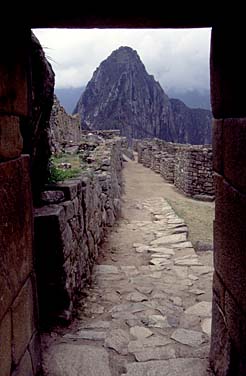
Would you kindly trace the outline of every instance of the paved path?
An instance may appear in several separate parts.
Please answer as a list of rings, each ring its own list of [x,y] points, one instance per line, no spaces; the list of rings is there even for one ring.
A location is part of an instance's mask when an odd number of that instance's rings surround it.
[[[196,254],[191,244],[187,239],[187,228],[183,220],[177,216],[161,193],[163,182],[162,177],[134,162],[128,162],[124,170],[125,182],[125,192],[121,219],[107,239],[99,263],[94,269],[91,288],[86,291],[86,296],[82,301],[78,320],[64,335],[54,335],[44,356],[44,366],[48,376],[113,376],[125,374],[129,376],[200,376],[207,375],[211,317],[212,252]]]

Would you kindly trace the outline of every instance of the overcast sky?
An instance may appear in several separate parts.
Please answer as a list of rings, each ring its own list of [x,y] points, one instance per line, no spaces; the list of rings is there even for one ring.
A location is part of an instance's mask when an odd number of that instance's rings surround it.
[[[43,47],[47,57],[51,63],[56,76],[56,87],[59,88],[85,86],[91,78],[93,73],[100,63],[110,55],[112,51],[122,46],[127,46],[131,47],[137,51],[149,74],[153,74],[156,80],[160,82],[164,90],[175,88],[179,90],[196,89],[209,89],[209,61],[210,29],[144,29],[140,30],[122,29],[88,29],[78,30],[56,29],[35,29],[34,32]]]

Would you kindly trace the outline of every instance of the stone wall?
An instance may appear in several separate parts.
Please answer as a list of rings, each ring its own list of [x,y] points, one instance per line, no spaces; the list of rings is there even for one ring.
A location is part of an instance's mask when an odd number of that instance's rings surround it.
[[[22,156],[12,161],[7,161],[0,164],[0,237],[1,241],[0,264],[0,375],[5,376],[10,375],[12,370],[14,375],[31,375],[35,374],[40,370],[39,339],[37,328],[36,280],[34,271],[32,247],[33,243],[33,218],[31,186],[29,176],[29,156]]]
[[[30,31],[21,29],[16,34],[13,28],[6,33],[2,33],[1,43],[2,49],[0,60],[0,195],[0,376],[35,376],[39,374],[41,366],[40,361],[40,344],[38,332],[38,321],[36,291],[36,280],[33,262],[33,214],[29,156],[22,156],[23,142],[20,131],[20,123],[25,129],[27,135],[30,130],[28,126],[31,113],[29,106],[31,97],[29,91],[32,83],[30,74],[32,58],[30,48],[33,42]]]
[[[245,252],[246,248],[245,226],[246,220],[246,171],[245,167],[246,155],[245,143],[246,139],[246,110],[244,96],[246,80],[245,67],[246,59],[242,49],[244,26],[237,22],[237,27],[232,28],[231,32],[227,29],[226,25],[214,27],[212,32],[210,65],[211,69],[211,100],[214,119],[213,126],[213,144],[215,179],[216,197],[214,231],[214,262],[213,299],[212,336],[211,343],[210,360],[214,373],[219,376],[240,376],[246,374],[246,260]]]
[[[174,166],[174,184],[180,191],[184,192],[187,196],[191,196],[195,198],[202,198],[206,199],[206,196],[213,197],[214,195],[214,186],[212,166],[212,149],[207,147],[199,146],[195,147],[182,147],[176,151],[176,160]]]
[[[57,203],[55,199],[51,200],[51,204],[35,209],[35,236],[36,262],[38,285],[38,291],[41,321],[42,325],[50,324],[58,318],[65,320],[69,319],[74,306],[82,289],[89,280],[93,265],[98,256],[100,245],[109,227],[113,225],[120,212],[120,199],[122,188],[121,174],[122,162],[121,145],[123,140],[118,137],[104,141],[87,155],[88,166],[80,177],[46,187],[52,197],[58,197]],[[58,196],[58,192],[63,193]]]
[[[199,199],[214,199],[214,186],[212,166],[212,149],[208,144],[208,146],[177,144],[167,142],[157,139],[140,141],[135,140],[133,144],[134,149],[138,152],[138,162],[160,174],[167,182],[172,183],[181,191],[186,195]]]
[[[62,144],[63,147],[72,146],[80,141],[81,137],[81,132],[80,128],[81,120],[79,114],[74,115],[70,115],[66,113],[65,109],[61,105],[57,97],[54,94],[54,102],[52,108],[49,124],[50,124],[50,135],[52,142],[52,148],[53,152],[58,152]]]
[[[91,134],[96,135],[103,138],[104,139],[110,139],[116,137],[120,137],[120,130],[115,129],[111,130],[92,130],[94,131],[88,130],[83,130],[82,128],[81,133],[82,136]]]
[[[49,161],[51,154],[50,126],[49,121],[53,103],[54,83],[54,73],[50,64],[47,60],[44,52],[39,42],[33,33],[31,34],[30,49],[30,56],[31,84],[30,82],[31,95],[29,94],[29,98],[31,108],[28,113],[28,117],[21,117],[20,123],[23,140],[23,153],[28,154],[30,157],[31,177],[33,200],[35,204],[39,202],[41,192],[47,180],[49,172]]]

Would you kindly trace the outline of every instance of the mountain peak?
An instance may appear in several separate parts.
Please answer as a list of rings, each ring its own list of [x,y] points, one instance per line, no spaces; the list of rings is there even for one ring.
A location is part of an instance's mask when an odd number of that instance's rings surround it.
[[[136,50],[135,50],[130,47],[126,46],[122,46],[115,50],[113,51],[109,57],[113,57],[116,56],[121,58],[128,57],[133,58],[137,56],[139,59],[139,57]]]
[[[115,50],[113,51],[109,57],[105,60],[104,60],[102,64],[106,64],[110,63],[112,65],[125,66],[123,65],[127,66],[132,64],[136,64],[143,65],[139,56],[136,50],[135,50],[130,47],[126,46],[122,46]]]
[[[94,73],[85,90],[81,96],[77,104],[74,112],[79,112],[82,120],[81,126],[92,129],[120,129],[122,135],[130,138],[158,137],[172,142],[183,141],[179,139],[180,130],[175,125],[175,121],[180,123],[179,116],[175,116],[172,107],[177,107],[180,111],[180,106],[173,106],[162,88],[152,75],[149,75],[137,52],[128,46],[121,46],[117,50],[113,51],[109,57],[101,63]],[[190,137],[185,137],[188,141]]]

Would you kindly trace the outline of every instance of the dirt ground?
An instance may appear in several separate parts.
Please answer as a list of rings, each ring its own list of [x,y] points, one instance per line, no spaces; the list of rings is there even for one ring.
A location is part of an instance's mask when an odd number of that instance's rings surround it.
[[[166,184],[161,176],[133,161],[125,162],[123,173],[125,184],[121,216],[108,233],[92,272],[91,285],[86,287],[81,295],[76,318],[69,327],[42,335],[43,353],[43,365],[46,376],[99,376],[140,376],[151,375],[160,376],[167,375],[200,376],[211,375],[208,356],[210,347],[212,300],[213,252],[196,252],[187,238],[187,223],[189,227],[190,237],[194,241],[203,240],[207,242],[213,237],[211,233],[213,205],[188,199],[174,190],[170,184]]]
[[[151,189],[153,197],[157,197],[161,196],[167,200],[177,214],[182,218],[183,218],[188,226],[189,232],[189,240],[195,245],[197,241],[213,244],[213,231],[214,209],[214,202],[205,202],[192,199],[185,196],[179,192],[173,185],[166,182],[160,175],[141,165],[141,169],[136,169],[134,163],[130,162],[126,162],[129,164],[127,169],[124,169],[123,173],[125,179],[131,178],[132,183],[127,193],[140,199],[139,195],[144,195]],[[142,183],[145,186],[143,190]],[[139,189],[141,185],[141,190]]]

